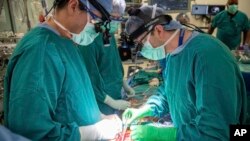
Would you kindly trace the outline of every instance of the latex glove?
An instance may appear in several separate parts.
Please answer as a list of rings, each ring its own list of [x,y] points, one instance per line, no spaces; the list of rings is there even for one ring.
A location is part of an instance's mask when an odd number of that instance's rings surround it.
[[[151,107],[150,105],[147,105],[143,106],[144,107],[138,109],[132,108],[130,108],[126,110],[125,111],[122,116],[122,120],[123,124],[128,124],[128,125],[132,123],[132,122],[141,118],[149,116],[153,116],[153,112]]]
[[[105,119],[98,122],[96,124],[87,126],[83,126],[79,127],[81,137],[81,141],[92,140],[110,140],[115,138],[117,134],[121,132],[122,130],[122,123],[121,121],[119,122],[115,120],[111,120]]]
[[[123,100],[115,100],[108,95],[106,95],[106,97],[104,101],[104,103],[105,103],[111,107],[118,110],[124,110],[131,106],[131,103],[127,101]]]
[[[137,141],[150,141],[154,140],[169,141],[176,141],[176,132],[177,132],[176,128],[172,127],[162,126],[164,125],[149,124],[145,124],[147,125],[135,125],[131,127],[130,126],[131,132],[130,136],[132,140]]]
[[[159,82],[160,83],[158,78],[152,78],[154,79],[150,80],[149,85],[153,87],[154,86],[159,86]]]
[[[244,50],[245,52],[249,52],[250,50],[249,45],[247,44],[243,44],[245,45],[239,45],[241,46],[237,49],[240,50]]]
[[[123,87],[125,91],[128,95],[135,95],[135,93],[134,89],[130,87],[126,81],[127,80],[123,80]]]
[[[243,47],[244,50],[249,51],[250,49],[248,44],[244,44]]]

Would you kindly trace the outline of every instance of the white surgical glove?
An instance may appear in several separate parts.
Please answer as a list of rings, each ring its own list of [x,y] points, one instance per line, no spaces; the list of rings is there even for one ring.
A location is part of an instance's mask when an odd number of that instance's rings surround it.
[[[149,83],[149,85],[153,87],[154,86],[159,86],[159,82],[160,83],[158,78],[153,78]]]
[[[108,95],[106,95],[106,97],[104,101],[104,103],[105,103],[111,107],[118,110],[124,110],[131,106],[131,103],[127,101],[123,100],[115,100]]]
[[[115,138],[117,134],[121,132],[122,130],[122,123],[120,119],[120,121],[114,120],[112,120],[104,119],[100,121],[93,125],[85,126],[80,126],[79,129],[81,137],[81,141],[92,140],[92,141],[97,140],[110,140]]]
[[[247,44],[244,44],[243,47],[243,49],[247,52],[245,53],[249,53],[250,51],[249,45]]]
[[[128,95],[135,95],[135,93],[134,89],[130,87],[126,81],[127,80],[123,80],[123,87],[125,91]]]

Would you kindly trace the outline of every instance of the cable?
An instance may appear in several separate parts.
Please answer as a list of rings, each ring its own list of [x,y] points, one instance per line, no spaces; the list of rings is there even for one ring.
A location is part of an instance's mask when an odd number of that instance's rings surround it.
[[[195,25],[190,23],[186,24],[188,23],[184,24],[181,24],[192,29],[201,33],[207,33],[205,32],[201,29]]]

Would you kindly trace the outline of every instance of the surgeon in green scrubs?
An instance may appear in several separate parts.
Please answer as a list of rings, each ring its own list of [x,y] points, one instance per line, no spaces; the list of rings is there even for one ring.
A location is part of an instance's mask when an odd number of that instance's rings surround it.
[[[80,47],[81,53],[86,64],[86,67],[90,77],[100,111],[104,114],[107,115],[115,114],[117,110],[124,110],[130,106],[130,102],[121,99],[121,89],[123,88],[129,94],[134,94],[134,90],[123,80],[123,68],[122,64],[117,47],[117,43],[115,39],[115,33],[119,29],[120,23],[119,18],[123,15],[126,5],[124,0],[113,0],[113,9],[111,13],[112,19],[110,26],[110,32],[111,36],[109,45],[103,45],[103,34],[98,34],[100,35],[95,36],[93,32],[89,31],[89,36],[96,37],[92,44],[86,45],[89,40],[86,40],[84,36],[82,38],[82,42],[78,43],[83,45]],[[92,31],[94,31],[96,29],[92,28]]]
[[[247,34],[250,28],[249,24],[248,23],[248,18],[246,14],[239,10],[238,9],[238,0],[228,0],[226,5],[227,9],[217,14],[213,19],[210,27],[208,31],[209,34],[212,34],[215,28],[217,28],[217,32],[216,37],[222,41],[222,42],[228,46],[230,50],[234,50],[238,47],[239,47],[242,40],[242,45],[244,45],[247,43],[246,40],[248,35]],[[243,39],[241,38],[242,34],[243,32]]]
[[[123,122],[128,125],[132,124],[130,137],[134,140],[139,141],[162,140],[169,140],[173,141],[178,140],[198,141],[205,140],[209,141],[218,140],[229,141],[229,125],[234,124],[241,124],[245,123],[246,111],[246,91],[243,79],[239,68],[235,59],[228,48],[217,39],[209,35],[192,31],[186,29],[176,21],[172,20],[171,16],[167,15],[159,8],[154,8],[151,6],[143,6],[138,9],[133,9],[129,10],[129,17],[126,23],[126,31],[132,39],[139,44],[142,44],[142,55],[150,59],[158,60],[166,58],[166,66],[163,72],[164,88],[160,89],[165,91],[152,96],[148,100],[144,106],[138,109],[128,108],[123,114]],[[168,113],[170,113],[173,122],[173,126],[163,126],[151,123],[151,124],[136,125],[136,121],[144,117],[151,116],[160,117]],[[151,13],[155,13],[154,17]],[[155,17],[155,19],[150,18]]]
[[[13,132],[21,135],[32,140],[59,140],[68,141],[91,140],[100,140],[113,139],[121,129],[118,122],[107,119],[103,119],[99,110],[87,71],[77,46],[71,39],[72,34],[81,32],[83,30],[87,20],[87,11],[92,10],[98,10],[89,4],[88,0],[55,0],[53,7],[54,11],[53,16],[43,23],[36,27],[26,34],[18,44],[9,61],[7,72],[5,77],[4,94],[4,118],[5,126]],[[99,0],[98,2],[103,5],[106,9],[111,9],[111,1],[105,1]]]

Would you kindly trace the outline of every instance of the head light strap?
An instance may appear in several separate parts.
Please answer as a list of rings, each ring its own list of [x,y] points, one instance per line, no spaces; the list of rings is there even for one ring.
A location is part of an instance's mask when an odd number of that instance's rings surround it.
[[[102,15],[102,19],[101,17],[102,21],[110,21],[110,15],[107,11],[100,3],[95,0],[89,0],[89,1]]]
[[[156,25],[160,24],[162,25],[169,24],[172,19],[172,17],[168,15],[162,15],[158,16],[152,19],[145,24],[141,26],[136,30],[129,35],[129,37],[131,40],[135,39],[141,35],[143,33],[150,30],[150,27],[154,27]]]

